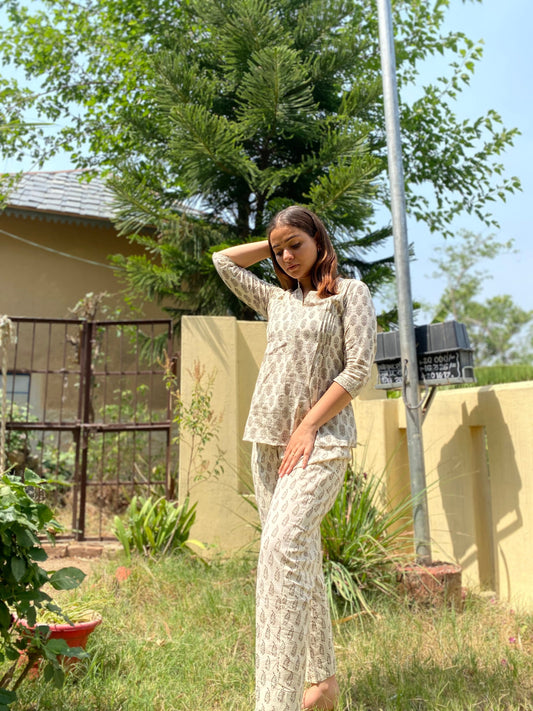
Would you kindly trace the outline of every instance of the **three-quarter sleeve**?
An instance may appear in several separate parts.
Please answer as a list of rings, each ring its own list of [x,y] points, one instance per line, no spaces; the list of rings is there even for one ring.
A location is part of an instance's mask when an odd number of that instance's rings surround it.
[[[333,379],[346,390],[353,399],[369,379],[376,349],[376,336],[377,326],[375,312],[368,287],[363,282],[356,280],[349,280],[345,295],[343,314],[344,348],[344,369]]]
[[[229,289],[242,301],[266,319],[268,316],[268,307],[269,301],[274,291],[279,290],[275,285],[267,283],[248,270],[235,264],[229,257],[219,252],[215,252],[212,256],[214,265],[219,275]]]

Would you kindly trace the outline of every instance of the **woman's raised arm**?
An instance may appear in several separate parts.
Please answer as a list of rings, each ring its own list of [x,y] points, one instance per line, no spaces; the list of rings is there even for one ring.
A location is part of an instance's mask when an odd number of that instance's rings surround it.
[[[220,250],[219,254],[225,255],[233,261],[238,266],[245,268],[270,257],[270,250],[268,240],[261,240],[263,241],[245,243]]]
[[[217,272],[229,289],[241,300],[262,316],[268,319],[268,306],[272,292],[277,292],[281,288],[263,280],[248,270],[248,267],[270,256],[268,241],[256,242],[233,246],[213,253],[212,258]]]

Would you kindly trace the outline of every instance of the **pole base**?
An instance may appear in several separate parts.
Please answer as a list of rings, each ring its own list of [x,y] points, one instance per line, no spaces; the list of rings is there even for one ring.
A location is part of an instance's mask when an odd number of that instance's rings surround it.
[[[445,605],[452,607],[458,610],[462,609],[463,599],[462,582],[462,568],[454,563],[434,562],[423,565],[416,563],[397,566],[397,582],[402,594],[416,604],[439,607]]]

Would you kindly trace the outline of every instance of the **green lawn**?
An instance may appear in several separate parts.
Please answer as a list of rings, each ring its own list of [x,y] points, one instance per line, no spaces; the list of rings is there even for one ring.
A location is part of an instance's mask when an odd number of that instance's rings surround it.
[[[77,670],[68,674],[66,686],[59,691],[39,680],[24,683],[20,691],[20,700],[12,711],[204,711],[253,711],[254,559],[238,558],[206,565],[182,558],[168,558],[156,564],[137,559],[127,580],[119,583],[114,574],[121,561],[101,563],[84,583],[80,596],[102,612],[104,621],[89,640],[90,662],[81,662]],[[376,599],[373,614],[357,617],[335,626],[339,676],[343,693],[339,711],[439,710],[522,711],[533,708],[533,617],[492,601],[468,596],[463,612],[413,609],[407,603]]]

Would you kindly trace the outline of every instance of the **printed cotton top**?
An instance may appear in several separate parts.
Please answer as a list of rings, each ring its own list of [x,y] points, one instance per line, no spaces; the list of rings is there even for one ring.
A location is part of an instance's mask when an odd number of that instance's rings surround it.
[[[226,255],[215,253],[212,259],[221,278],[236,296],[268,320],[267,331],[267,345],[255,388],[243,440],[281,446],[286,446],[292,433],[310,409],[334,382],[338,383],[354,398],[369,378],[375,350],[376,332],[376,317],[368,288],[362,281],[351,279],[339,279],[339,294],[325,298],[319,298],[316,291],[309,291],[304,300],[302,289],[288,291],[260,279],[248,270],[238,266]],[[353,408],[349,405],[318,430],[316,444],[323,446],[356,446],[356,432]]]

